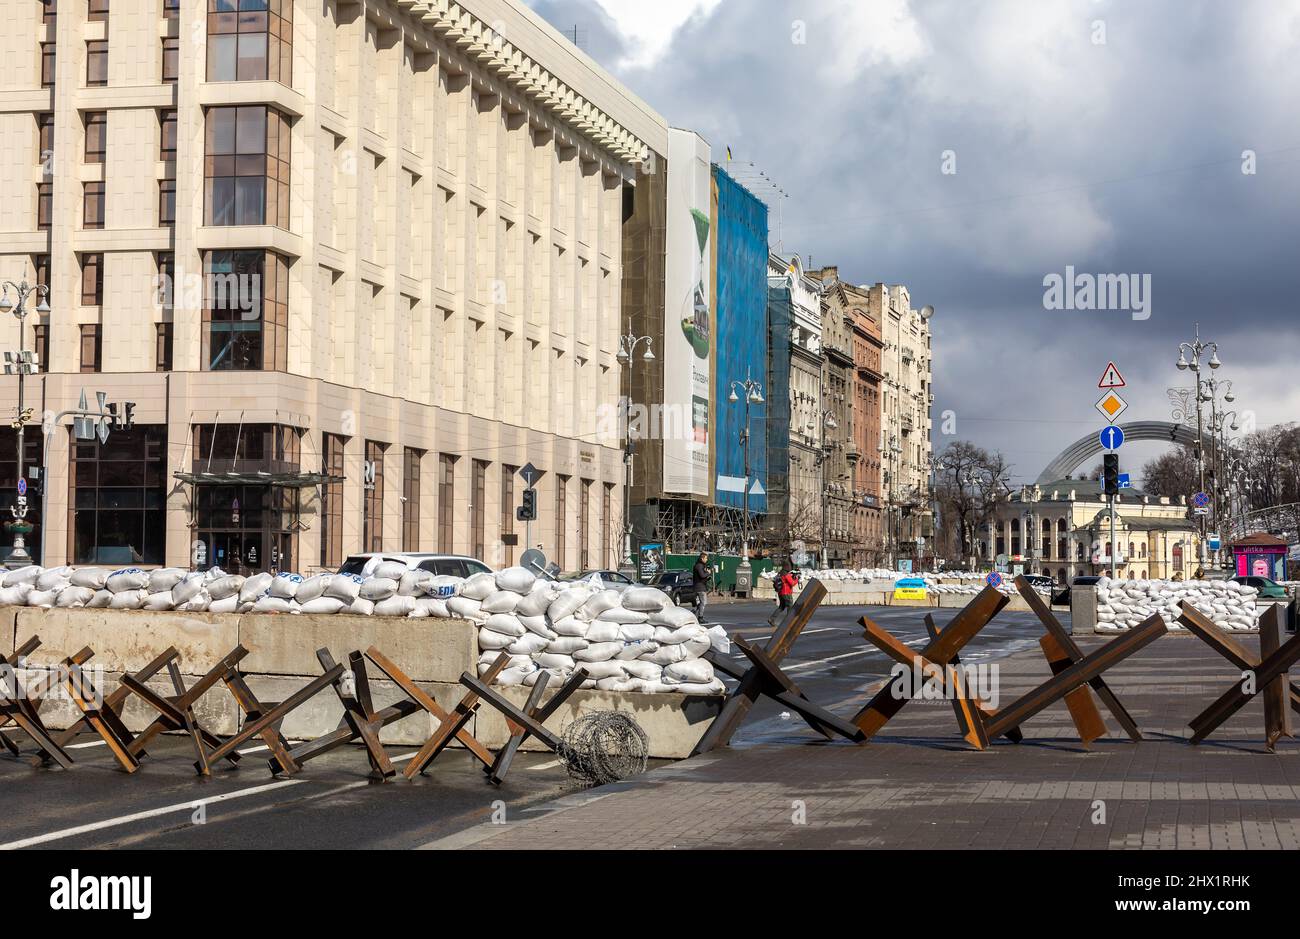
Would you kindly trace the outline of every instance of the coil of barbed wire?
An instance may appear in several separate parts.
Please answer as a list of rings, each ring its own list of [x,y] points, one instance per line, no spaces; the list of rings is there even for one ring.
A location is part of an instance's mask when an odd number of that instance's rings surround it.
[[[619,711],[600,711],[584,715],[567,725],[562,732],[558,754],[571,777],[592,786],[603,785],[632,777],[646,770],[648,755],[648,739],[644,731],[633,718]]]

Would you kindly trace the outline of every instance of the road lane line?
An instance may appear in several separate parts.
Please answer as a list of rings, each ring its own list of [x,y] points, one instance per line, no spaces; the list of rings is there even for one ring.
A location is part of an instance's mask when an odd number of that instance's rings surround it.
[[[864,649],[856,651],[826,658],[809,662],[797,664],[784,669],[788,672],[800,670],[842,659],[858,656],[871,654],[876,649]]]

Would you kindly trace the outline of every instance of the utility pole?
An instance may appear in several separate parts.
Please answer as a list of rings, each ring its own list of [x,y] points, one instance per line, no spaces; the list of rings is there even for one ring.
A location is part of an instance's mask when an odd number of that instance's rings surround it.
[[[24,467],[25,445],[25,427],[33,415],[24,407],[25,376],[39,371],[40,365],[35,354],[25,349],[25,317],[30,312],[29,299],[34,295],[40,300],[34,311],[39,315],[48,315],[50,311],[48,303],[49,287],[43,284],[28,284],[25,278],[20,283],[4,282],[0,287],[0,313],[12,312],[19,321],[19,349],[16,360],[13,353],[5,352],[5,373],[18,375],[18,408],[14,425],[17,431],[17,448],[16,459],[18,486],[15,506],[11,507],[12,520],[5,525],[14,535],[13,550],[4,565],[11,570],[29,565],[33,562],[25,544],[25,536],[34,528],[26,519],[28,512],[26,477]],[[11,289],[17,296],[16,302],[9,298]],[[42,479],[42,492],[46,488]]]

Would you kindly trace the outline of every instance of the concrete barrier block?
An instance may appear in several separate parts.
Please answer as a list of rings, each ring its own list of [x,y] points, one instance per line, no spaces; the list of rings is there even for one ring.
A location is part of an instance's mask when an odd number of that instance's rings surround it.
[[[238,616],[220,614],[90,609],[62,609],[18,608],[15,635],[20,643],[32,635],[40,635],[43,644],[31,658],[32,664],[56,664],[87,645],[96,653],[90,665],[101,666],[109,673],[135,672],[172,645],[180,652],[180,668],[187,675],[202,675],[235,648],[239,641]]]
[[[17,613],[20,607],[8,606],[0,606],[0,652],[6,656],[13,652],[17,645],[16,634],[16,623]]]
[[[327,616],[248,614],[239,617],[239,640],[251,651],[240,667],[249,673],[314,677],[322,672],[314,654],[318,648],[328,648],[337,662],[345,662],[349,652],[375,646],[415,681],[456,682],[464,671],[474,671],[478,656],[476,632],[472,624],[464,620],[338,615]]]
[[[631,694],[579,689],[544,725],[558,735],[571,722],[585,713],[614,710],[628,713],[644,730],[649,740],[651,757],[677,759],[688,756],[721,709],[725,697],[670,694]],[[509,739],[509,731],[502,714],[488,705],[482,705],[476,717],[476,736],[487,748],[499,748]],[[530,689],[526,687],[504,688],[504,696],[519,706],[524,705]],[[544,748],[528,740],[523,749],[536,750]]]

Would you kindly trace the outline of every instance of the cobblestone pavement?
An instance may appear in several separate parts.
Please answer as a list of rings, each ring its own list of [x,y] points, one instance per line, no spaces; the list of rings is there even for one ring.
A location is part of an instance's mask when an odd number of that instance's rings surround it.
[[[1238,677],[1230,665],[1194,638],[1165,636],[1106,675],[1148,739],[1131,744],[1105,710],[1110,733],[1086,752],[1078,743],[1064,706],[1058,703],[1026,723],[1023,744],[1000,741],[984,753],[972,751],[957,736],[951,706],[945,701],[911,702],[869,746],[821,742],[795,718],[783,739],[716,752],[659,769],[627,782],[562,799],[520,821],[478,826],[428,847],[605,849],[738,848],[1300,848],[1300,742],[1283,738],[1275,755],[1262,748],[1263,705],[1254,700],[1200,747],[1189,746],[1187,722]],[[1003,706],[1047,677],[1048,668],[1037,650],[1021,651],[999,663],[999,703]],[[857,698],[822,702],[847,715],[863,702]],[[1085,653],[1101,641],[1082,639]]]

